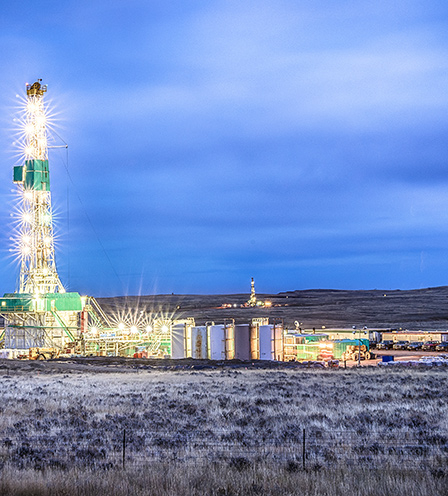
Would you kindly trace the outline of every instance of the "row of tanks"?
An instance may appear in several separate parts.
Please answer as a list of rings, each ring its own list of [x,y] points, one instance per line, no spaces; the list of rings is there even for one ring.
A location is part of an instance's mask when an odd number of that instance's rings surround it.
[[[172,326],[171,357],[175,359],[188,358],[218,360],[265,360],[288,361],[318,360],[322,361],[335,360],[362,360],[371,358],[368,339],[329,339],[328,334],[315,334],[297,333],[285,330],[282,323],[269,323],[263,319],[254,319],[250,324],[236,324],[232,321],[217,325],[214,323],[198,326],[188,322],[176,323]]]
[[[284,338],[283,325],[279,323],[270,324],[257,322],[253,322],[249,324],[236,324],[230,322],[218,325],[211,323],[207,325],[199,326],[190,325],[185,323],[174,325],[172,329],[172,344],[171,357],[176,359],[192,357],[197,359],[228,360],[236,359],[245,360],[275,360],[282,361],[284,357]]]

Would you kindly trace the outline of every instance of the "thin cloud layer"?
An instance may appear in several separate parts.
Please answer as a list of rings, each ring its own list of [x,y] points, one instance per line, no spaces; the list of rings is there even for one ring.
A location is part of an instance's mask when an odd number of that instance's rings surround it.
[[[255,275],[260,291],[275,291],[313,287],[356,288],[408,288],[446,284],[448,235],[447,223],[448,199],[448,83],[448,8],[443,1],[370,2],[292,1],[143,2],[44,1],[37,10],[31,1],[6,5],[0,23],[1,63],[5,73],[0,97],[2,129],[1,146],[4,208],[0,215],[5,229],[0,239],[4,262],[0,268],[5,291],[13,291],[18,270],[9,264],[9,211],[14,202],[10,180],[14,159],[11,133],[15,93],[24,94],[24,83],[40,76],[49,84],[48,98],[57,112],[56,131],[69,145],[69,152],[51,151],[53,201],[60,214],[57,259],[62,279],[74,290],[99,295],[145,292],[238,292],[246,290],[249,278]]]

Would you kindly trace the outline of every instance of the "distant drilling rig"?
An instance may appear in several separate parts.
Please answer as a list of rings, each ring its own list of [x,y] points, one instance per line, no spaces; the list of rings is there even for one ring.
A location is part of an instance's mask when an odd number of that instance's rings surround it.
[[[34,84],[26,86],[27,99],[24,115],[22,120],[24,136],[24,164],[15,166],[13,172],[13,182],[18,186],[20,198],[20,214],[17,244],[20,258],[20,273],[18,289],[15,293],[6,293],[0,300],[0,312],[5,320],[5,348],[24,349],[35,347],[56,347],[61,350],[78,340],[87,323],[87,299],[76,292],[66,292],[57,272],[55,258],[47,138],[47,112],[43,97],[48,88],[38,80]]]

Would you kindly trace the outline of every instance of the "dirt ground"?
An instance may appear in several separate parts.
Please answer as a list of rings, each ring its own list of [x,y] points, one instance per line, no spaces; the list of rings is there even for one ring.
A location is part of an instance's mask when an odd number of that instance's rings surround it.
[[[219,361],[194,359],[189,358],[183,359],[140,359],[121,357],[74,357],[54,360],[38,361],[0,359],[0,374],[37,372],[48,373],[99,372],[103,373],[116,372],[133,372],[141,370],[155,370],[163,371],[172,370],[176,371],[189,370],[245,370],[249,369],[258,370],[291,370],[303,368],[304,364],[300,362],[284,362],[257,360],[246,361],[238,360]],[[395,361],[401,361],[418,360],[422,357],[433,357],[447,356],[442,353],[435,352],[391,350],[372,350],[376,358],[369,360],[361,360],[360,364],[361,368],[370,367],[377,367],[384,355],[393,356]],[[347,368],[358,367],[358,361],[350,360],[338,363],[340,368]]]

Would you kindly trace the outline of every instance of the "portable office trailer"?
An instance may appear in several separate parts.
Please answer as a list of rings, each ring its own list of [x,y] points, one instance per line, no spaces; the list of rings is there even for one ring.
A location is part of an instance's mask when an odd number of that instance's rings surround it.
[[[383,332],[382,339],[384,341],[390,340],[395,342],[396,341],[426,342],[431,341],[439,342],[448,341],[448,332],[434,331],[398,331],[396,332]]]

